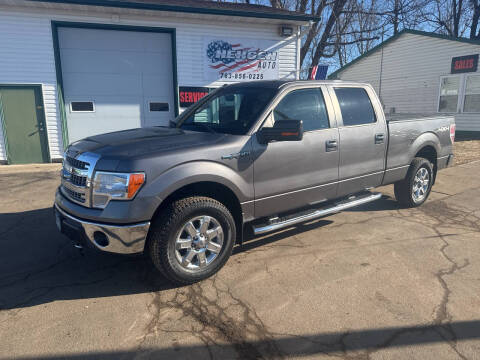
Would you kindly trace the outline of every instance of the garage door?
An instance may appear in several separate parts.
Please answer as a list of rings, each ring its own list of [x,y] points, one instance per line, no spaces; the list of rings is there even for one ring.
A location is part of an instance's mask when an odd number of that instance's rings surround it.
[[[174,119],[174,103],[171,35],[163,33],[60,27],[58,33],[69,139],[72,142],[96,134],[139,127],[167,125],[169,120]]]

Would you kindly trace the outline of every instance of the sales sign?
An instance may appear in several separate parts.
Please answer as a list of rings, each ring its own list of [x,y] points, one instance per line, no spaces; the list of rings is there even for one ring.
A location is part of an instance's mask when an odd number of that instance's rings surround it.
[[[278,72],[279,64],[279,51],[278,47],[274,41],[254,39],[211,38],[210,38],[204,38],[204,80],[213,81],[219,80],[224,81],[233,81],[272,80],[279,78]]]
[[[193,87],[179,86],[179,99],[180,107],[188,107],[196,102],[208,94],[210,89],[207,87]]]
[[[479,55],[477,53],[476,55],[472,55],[457,57],[452,58],[451,69],[451,73],[453,74],[460,73],[475,72],[477,71]]]

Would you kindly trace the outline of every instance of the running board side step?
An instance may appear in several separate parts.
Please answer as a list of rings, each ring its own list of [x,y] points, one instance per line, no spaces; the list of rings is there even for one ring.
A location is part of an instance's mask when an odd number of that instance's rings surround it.
[[[267,224],[255,225],[253,227],[254,235],[259,235],[303,222],[311,220],[335,213],[350,208],[374,201],[380,199],[383,195],[380,193],[368,193],[368,194],[351,198],[334,204],[330,207],[319,209],[309,213],[294,217],[284,219],[284,220],[276,218],[275,222]]]

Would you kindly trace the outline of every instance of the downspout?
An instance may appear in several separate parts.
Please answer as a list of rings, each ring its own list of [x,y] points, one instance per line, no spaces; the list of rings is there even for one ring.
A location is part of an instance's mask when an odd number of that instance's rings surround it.
[[[379,87],[378,96],[380,100],[380,101],[384,111],[385,109],[385,105],[382,100],[381,96],[382,84],[383,66],[384,50],[384,46],[382,45],[381,48],[381,59],[379,79]],[[384,32],[382,27],[382,44],[383,44],[384,40]]]
[[[384,52],[383,47],[382,45],[381,52],[381,62],[380,66],[379,83],[379,87],[378,96],[381,97],[382,83],[383,65],[383,54]]]

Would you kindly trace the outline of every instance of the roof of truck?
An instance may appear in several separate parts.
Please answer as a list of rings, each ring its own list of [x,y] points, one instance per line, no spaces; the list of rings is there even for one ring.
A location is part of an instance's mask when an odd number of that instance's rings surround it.
[[[289,85],[329,85],[336,84],[368,86],[368,84],[364,83],[354,82],[350,81],[334,80],[263,80],[259,81],[253,81],[241,83],[237,83],[228,85],[234,87],[259,87],[279,89],[280,88]]]

